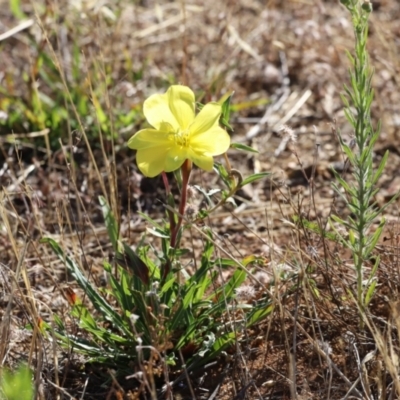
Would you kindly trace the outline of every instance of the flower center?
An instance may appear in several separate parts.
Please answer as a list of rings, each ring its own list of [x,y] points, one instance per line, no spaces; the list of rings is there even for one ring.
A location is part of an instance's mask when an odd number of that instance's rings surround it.
[[[190,134],[189,130],[178,130],[178,131],[171,134],[170,136],[170,140],[174,141],[175,145],[179,146],[180,147],[189,147],[190,139]]]

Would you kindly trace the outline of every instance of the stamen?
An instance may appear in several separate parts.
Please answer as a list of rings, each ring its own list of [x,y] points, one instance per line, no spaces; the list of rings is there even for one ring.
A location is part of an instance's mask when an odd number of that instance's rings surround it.
[[[181,147],[189,147],[189,131],[187,130],[183,131],[179,131],[172,135],[170,135],[170,139],[174,140],[175,144]]]

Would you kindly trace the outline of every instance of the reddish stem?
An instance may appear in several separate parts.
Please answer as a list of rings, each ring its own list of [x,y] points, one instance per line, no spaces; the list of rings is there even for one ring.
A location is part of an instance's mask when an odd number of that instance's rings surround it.
[[[164,185],[166,190],[167,196],[170,195],[171,191],[169,184],[168,178],[166,172],[164,171],[162,171],[162,177]]]
[[[171,195],[171,190],[168,179],[167,175],[164,170],[162,173],[162,177],[164,185],[166,190],[167,199],[167,203],[171,208],[173,205],[171,199],[172,193]],[[175,229],[175,224],[176,226],[174,212],[169,209],[167,209],[168,216],[170,224],[170,232],[173,232]]]
[[[178,221],[173,231],[171,231],[171,237],[170,244],[172,248],[176,248],[177,244],[178,235],[182,224],[186,206],[187,201],[188,187],[191,172],[192,168],[192,162],[186,159],[181,168],[182,176],[181,201],[180,201],[178,215]]]

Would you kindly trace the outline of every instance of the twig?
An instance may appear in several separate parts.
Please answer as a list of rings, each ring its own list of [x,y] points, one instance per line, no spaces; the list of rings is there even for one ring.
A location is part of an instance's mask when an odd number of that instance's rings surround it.
[[[186,363],[183,356],[182,352],[179,348],[179,353],[180,359],[182,363],[183,367],[183,371],[185,375],[188,387],[191,394],[193,400],[196,400],[196,398],[190,379],[189,374],[186,367]]]
[[[353,387],[354,384],[346,377],[338,367],[332,360],[328,354],[321,348],[318,342],[313,339],[299,322],[295,320],[291,313],[287,311],[286,313],[292,320],[296,324],[298,328],[307,338],[313,346],[320,356],[322,356],[341,378],[346,384],[346,385],[352,389],[352,394],[358,396],[358,398],[363,399],[363,397],[359,390]]]
[[[267,123],[269,118],[273,112],[278,110],[286,101],[289,96],[290,92],[290,87],[289,89],[290,82],[287,65],[285,53],[280,51],[281,66],[282,74],[283,75],[282,86],[280,89],[280,94],[277,100],[271,105],[267,108],[264,115],[260,120],[257,125],[253,126],[246,135],[246,140],[250,140],[259,134],[263,128]]]
[[[13,28],[0,35],[0,42],[7,39],[24,30],[30,27],[34,24],[34,20],[33,19],[29,19],[20,23],[20,24]]]
[[[213,392],[208,399],[208,400],[212,400],[216,399],[220,389],[227,375],[227,373],[230,369],[231,365],[229,362],[225,367],[223,373],[222,371],[221,377],[218,383]]]
[[[312,93],[311,89],[307,89],[300,98],[294,105],[286,114],[282,119],[277,122],[274,126],[279,126],[284,124],[290,120],[308,100]]]
[[[241,49],[250,55],[259,62],[263,60],[261,56],[254,50],[255,49],[242,39],[236,29],[230,24],[229,24],[227,28],[232,37],[240,47]]]
[[[311,90],[306,90],[300,98],[294,105],[286,114],[284,117],[275,124],[274,123],[274,127],[278,127],[285,124],[287,122],[293,117],[306,102],[312,94]],[[277,149],[276,149],[274,154],[276,157],[280,155],[285,149],[288,143],[291,139],[290,136],[286,135],[281,142]]]
[[[48,380],[47,378],[46,383],[49,384],[58,390],[62,393],[63,393],[63,395],[68,397],[69,399],[74,400],[75,400],[75,397],[70,394],[63,388],[54,384],[49,378]]]

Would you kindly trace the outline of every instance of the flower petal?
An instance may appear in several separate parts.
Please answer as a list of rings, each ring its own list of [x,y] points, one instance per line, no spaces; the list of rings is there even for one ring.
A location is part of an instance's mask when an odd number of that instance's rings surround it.
[[[163,147],[152,147],[138,150],[136,157],[137,164],[140,170],[145,176],[150,177],[154,177],[158,175],[165,170],[165,164],[169,148]]]
[[[182,130],[186,130],[193,121],[195,117],[195,97],[193,91],[189,88],[185,86],[179,85],[173,85],[168,89],[167,93],[168,97],[169,107],[172,113],[176,119]]]
[[[190,160],[199,167],[207,171],[211,171],[213,167],[213,156],[221,154],[227,151],[230,145],[230,138],[226,131],[218,125],[222,110],[221,105],[217,103],[207,103],[196,117],[195,114],[195,98],[191,89],[181,85],[172,85],[165,94],[156,94],[149,97],[145,102],[143,108],[145,116],[154,129],[150,128],[140,130],[128,140],[128,147],[137,150],[137,163],[144,176],[153,177],[164,171],[171,172],[180,168],[186,159]]]
[[[225,130],[218,126],[215,126],[207,131],[190,138],[190,145],[193,150],[197,153],[207,154],[213,156],[219,155],[225,153],[228,149],[230,145],[230,136]]]
[[[175,146],[171,147],[166,158],[165,165],[165,171],[167,172],[171,172],[176,170],[180,168],[185,160],[188,158],[188,154],[187,149]]]
[[[206,171],[211,171],[213,167],[213,157],[209,155],[196,153],[197,152],[193,152],[190,156],[191,161],[197,166],[202,169]]]
[[[129,148],[138,150],[141,149],[153,147],[159,147],[163,146],[167,147],[172,144],[169,138],[169,132],[160,131],[155,129],[144,129],[139,131],[135,134],[129,139],[127,144]]]
[[[217,103],[213,102],[211,103],[207,103],[202,109],[196,117],[193,123],[190,127],[191,136],[195,137],[195,136],[204,132],[208,130],[217,125],[222,111],[221,105]]]
[[[171,111],[169,104],[169,97],[168,92],[164,94],[155,94],[146,99],[143,106],[143,111],[146,118],[150,125],[157,129],[160,129],[167,124],[171,126],[173,130],[177,131],[180,127],[179,123]]]

